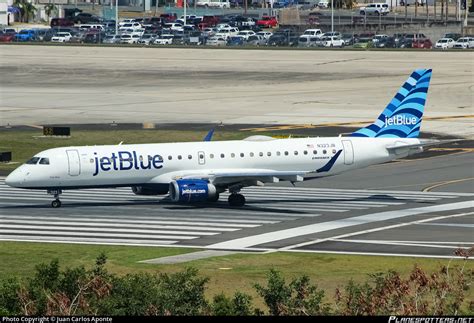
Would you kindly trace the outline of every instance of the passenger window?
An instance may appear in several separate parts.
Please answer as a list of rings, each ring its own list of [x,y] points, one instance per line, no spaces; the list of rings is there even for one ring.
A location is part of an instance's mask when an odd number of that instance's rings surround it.
[[[316,155],[317,154],[317,150],[313,150],[313,154]]]
[[[210,158],[213,159],[214,158],[214,154],[210,154]]]
[[[304,155],[307,155],[308,153],[305,149],[304,151]]]
[[[49,165],[49,158],[41,158],[40,162],[38,163],[44,165]]]
[[[178,160],[181,160],[182,158],[182,156],[180,155],[178,155]]]
[[[285,156],[288,156],[290,154],[288,153],[290,152],[286,151],[284,152]]]
[[[323,150],[323,154],[326,154],[328,152],[325,150]]]
[[[221,154],[220,157],[223,158],[225,157],[225,154]]]
[[[32,158],[25,163],[28,164],[32,165],[37,164],[40,159],[39,157],[34,157]]]
[[[336,149],[333,149],[332,152],[334,154],[336,154]]]
[[[263,157],[263,152],[260,152],[259,155],[261,157]]]
[[[294,151],[294,154],[295,156],[298,155],[298,151]]]
[[[235,158],[235,153],[231,153],[231,157],[234,158]]]
[[[267,152],[267,156],[271,156],[271,152]]]
[[[240,153],[240,157],[244,157],[244,153]]]
[[[168,157],[168,160],[172,160],[172,156],[170,154]]]
[[[281,154],[280,151],[277,151],[276,154],[278,156],[282,155]]]
[[[252,151],[250,154],[250,157],[254,157],[254,153]]]
[[[192,159],[192,155],[188,155],[188,159],[191,160]]]
[[[199,154],[199,159],[204,159],[204,155],[203,154]]]

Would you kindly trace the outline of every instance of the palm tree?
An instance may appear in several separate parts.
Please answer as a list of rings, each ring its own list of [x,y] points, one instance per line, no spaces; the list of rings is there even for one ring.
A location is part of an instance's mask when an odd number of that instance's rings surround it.
[[[45,10],[46,16],[47,14],[48,18],[52,15],[50,14],[57,14],[58,9],[57,8],[53,3],[48,3],[50,4],[46,4],[44,8]]]
[[[20,20],[23,22],[28,22],[30,18],[37,10],[37,8],[31,3],[26,0],[15,0],[14,5],[20,9]]]

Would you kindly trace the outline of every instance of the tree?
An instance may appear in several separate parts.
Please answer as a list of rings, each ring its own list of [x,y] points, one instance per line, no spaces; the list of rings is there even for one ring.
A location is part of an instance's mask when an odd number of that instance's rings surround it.
[[[55,14],[56,16],[58,12],[58,8],[52,3],[48,3],[50,4],[46,4],[44,8],[45,10],[46,15],[47,15],[49,19],[53,13],[54,16]]]
[[[34,15],[36,13],[37,9],[32,3],[27,0],[14,0],[14,5],[20,9],[20,18],[22,22],[29,22],[30,17]]]

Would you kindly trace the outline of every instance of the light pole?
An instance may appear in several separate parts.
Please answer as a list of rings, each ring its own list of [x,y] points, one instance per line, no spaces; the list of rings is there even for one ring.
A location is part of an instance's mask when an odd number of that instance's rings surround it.
[[[116,0],[115,7],[115,35],[118,35],[118,23],[119,25],[118,18],[118,0]]]
[[[331,0],[331,32],[333,36],[334,28],[334,0]]]
[[[183,30],[184,32],[184,27],[186,24],[186,12],[187,4],[187,0],[184,0],[184,21]]]

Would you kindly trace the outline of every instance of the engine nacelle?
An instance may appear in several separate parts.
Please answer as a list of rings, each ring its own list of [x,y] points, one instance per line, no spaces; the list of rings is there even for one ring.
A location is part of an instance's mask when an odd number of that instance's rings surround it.
[[[158,186],[132,186],[132,192],[137,195],[163,195],[168,193],[168,186],[166,185],[162,185]]]
[[[170,197],[173,202],[187,202],[187,203],[204,201],[211,200],[217,197],[218,195],[216,187],[204,180],[172,180],[169,185],[169,191]]]

